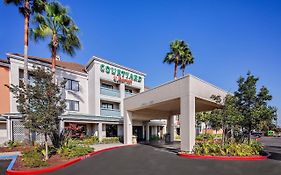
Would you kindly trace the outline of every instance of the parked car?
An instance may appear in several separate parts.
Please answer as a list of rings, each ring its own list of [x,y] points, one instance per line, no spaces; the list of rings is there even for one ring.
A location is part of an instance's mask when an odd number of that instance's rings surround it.
[[[255,137],[259,138],[264,134],[262,132],[254,131],[250,134]]]

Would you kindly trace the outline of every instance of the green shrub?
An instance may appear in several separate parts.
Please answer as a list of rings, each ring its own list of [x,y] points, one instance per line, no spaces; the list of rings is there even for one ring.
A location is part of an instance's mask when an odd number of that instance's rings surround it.
[[[240,143],[231,143],[223,145],[212,142],[204,142],[202,143],[196,143],[193,150],[194,152],[194,154],[201,155],[211,155],[230,156],[246,156],[259,155],[261,154],[263,149],[260,143],[256,142],[249,145],[244,143],[238,144]]]
[[[86,138],[82,140],[83,143],[87,145],[95,144],[99,143],[99,138],[96,136],[92,136],[87,138]]]
[[[200,135],[196,136],[196,140],[200,141],[207,140],[213,140],[215,137],[216,136],[211,134],[205,133],[207,134],[198,134]]]
[[[67,158],[71,158],[80,156],[85,155],[93,151],[94,149],[87,146],[76,146],[70,145],[72,146],[62,146],[62,147],[58,149],[57,153],[62,156]]]
[[[149,140],[151,141],[155,141],[160,140],[160,137],[156,135],[151,135],[153,136],[150,136]]]
[[[22,142],[9,140],[10,141],[5,142],[4,145],[8,147],[10,149],[14,148],[15,147],[21,146],[22,144]]]
[[[40,167],[48,165],[46,164],[48,163],[44,161],[44,156],[41,152],[41,151],[35,148],[36,149],[34,149],[27,151],[23,151],[22,158],[24,166],[32,168],[36,167]]]
[[[118,137],[106,137],[102,139],[102,143],[106,144],[113,143],[120,143],[120,138]]]

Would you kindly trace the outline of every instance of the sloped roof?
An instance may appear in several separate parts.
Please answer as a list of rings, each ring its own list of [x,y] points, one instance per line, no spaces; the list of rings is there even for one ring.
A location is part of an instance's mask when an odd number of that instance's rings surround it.
[[[79,72],[86,73],[85,67],[84,65],[72,62],[69,62],[56,60],[56,66],[67,69],[73,70]],[[28,56],[28,59],[36,61],[40,61],[48,64],[52,64],[52,62],[51,58],[45,58],[34,56]],[[24,56],[23,54],[13,53],[9,53],[9,56],[18,56],[23,58]]]

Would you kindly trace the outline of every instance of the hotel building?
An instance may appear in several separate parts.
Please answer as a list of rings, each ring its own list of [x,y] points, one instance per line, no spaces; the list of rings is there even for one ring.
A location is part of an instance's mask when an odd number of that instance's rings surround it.
[[[66,85],[63,91],[63,98],[65,98],[67,106],[66,111],[60,118],[60,129],[62,130],[69,125],[74,123],[82,128],[84,135],[95,135],[101,140],[105,137],[123,137],[124,98],[143,92],[147,89],[144,84],[145,78],[145,74],[139,71],[120,65],[98,57],[93,56],[86,65],[62,61],[58,57],[56,65],[56,79],[60,82],[66,80]],[[0,143],[9,140],[23,140],[24,136],[24,128],[21,121],[21,115],[18,113],[16,100],[5,85],[18,85],[23,79],[23,74],[24,60],[23,55],[9,53],[6,60],[0,61],[0,71],[1,75],[0,82],[0,90],[1,94],[0,107],[0,114],[2,114],[0,121]],[[166,131],[166,120],[149,120],[145,121],[133,121],[133,134],[137,136],[138,140],[149,140],[149,136],[158,136],[162,137]],[[37,66],[51,68],[51,59],[29,56],[28,63],[28,69],[30,70]],[[32,76],[29,76],[29,83],[32,83]],[[42,139],[38,136],[37,140]]]

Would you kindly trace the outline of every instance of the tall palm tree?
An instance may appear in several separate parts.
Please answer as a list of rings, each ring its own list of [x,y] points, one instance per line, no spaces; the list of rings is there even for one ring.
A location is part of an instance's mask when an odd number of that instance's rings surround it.
[[[30,16],[35,12],[38,13],[42,13],[46,0],[4,0],[4,3],[7,4],[13,4],[19,8],[19,12],[23,15],[24,19],[24,78],[23,82],[25,87],[27,87],[28,81],[28,36]],[[24,140],[26,143],[30,143],[31,139],[30,138],[30,131],[27,129],[25,129],[24,132]],[[28,103],[28,101],[25,102]]]
[[[167,53],[163,61],[163,63],[174,64],[174,79],[178,78],[177,77],[177,69],[181,62],[181,61],[185,55],[187,45],[186,44],[183,40],[174,40],[170,45],[170,52]]]
[[[181,60],[181,64],[180,62],[181,66],[180,68],[182,71],[182,76],[186,75],[185,74],[185,69],[187,65],[195,63],[194,62],[194,58],[190,49],[187,45],[184,52],[184,55]]]
[[[4,0],[4,3],[9,4],[13,4],[19,8],[19,12],[24,16],[24,81],[23,81],[25,86],[27,86],[28,80],[28,34],[30,17],[34,12],[41,13],[44,9],[44,7],[46,0]]]
[[[81,48],[81,44],[77,34],[79,30],[72,19],[68,14],[68,10],[58,2],[53,2],[46,4],[44,14],[36,13],[34,17],[34,21],[35,27],[31,30],[31,34],[32,38],[36,41],[43,39],[49,38],[50,40],[49,47],[51,51],[52,63],[53,80],[55,81],[55,72],[56,60],[57,52],[61,50],[65,53],[71,56],[75,56],[75,50]]]

